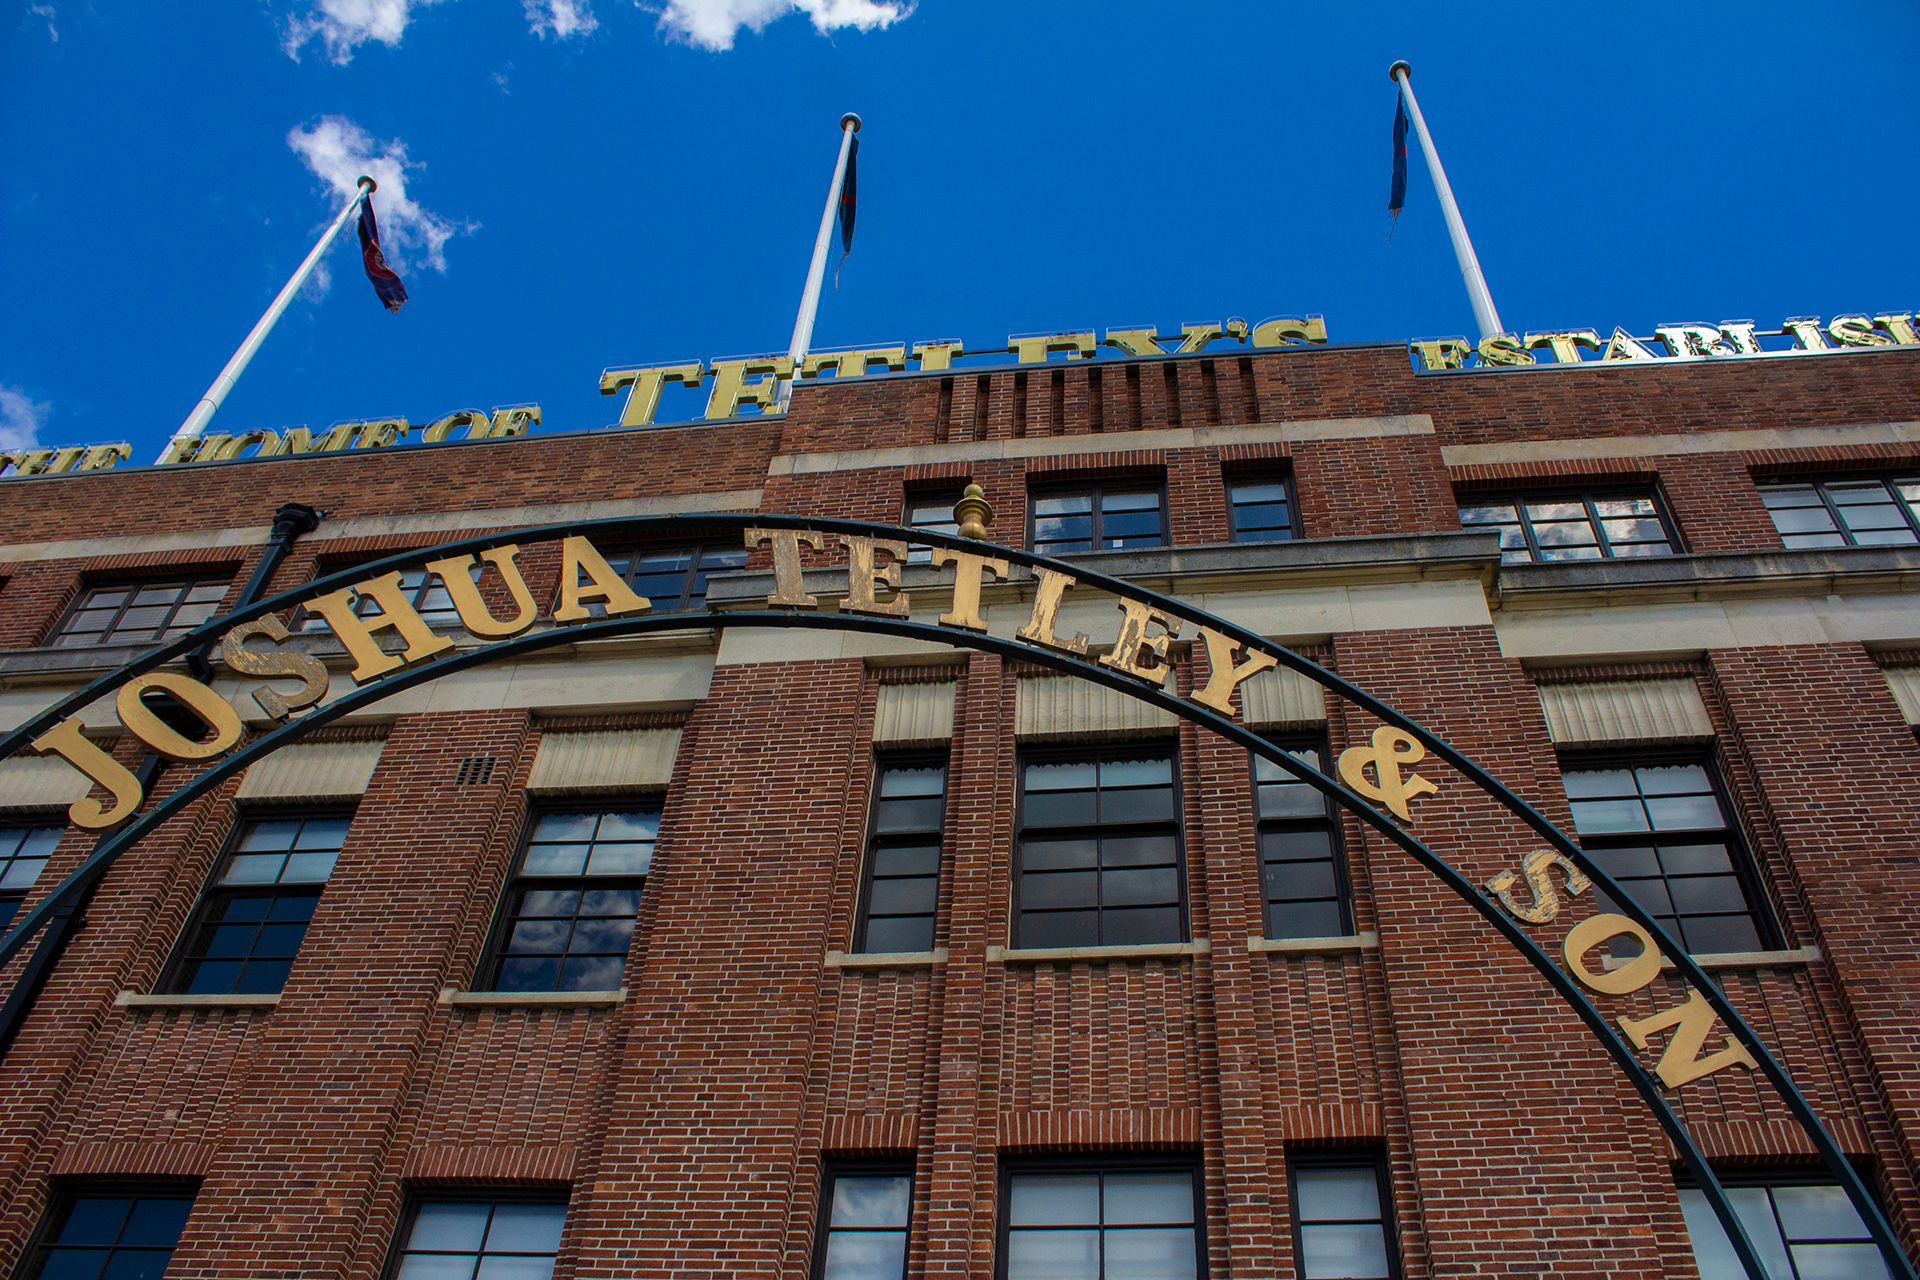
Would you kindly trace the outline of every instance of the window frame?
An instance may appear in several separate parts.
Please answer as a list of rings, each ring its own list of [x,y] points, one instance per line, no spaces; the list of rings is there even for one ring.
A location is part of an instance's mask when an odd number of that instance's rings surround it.
[[[240,811],[195,900],[194,905],[155,986],[155,991],[173,994],[187,994],[187,968],[196,958],[188,954],[197,932],[209,922],[210,911],[217,898],[223,900],[275,896],[277,890],[311,884],[322,897],[333,872],[326,881],[259,884],[222,886],[219,879],[241,849],[241,841],[252,826],[262,822],[353,820],[358,806],[333,804],[312,806],[259,807]],[[298,948],[289,966],[298,961]],[[306,945],[303,932],[300,948]],[[284,979],[278,991],[285,991]]]
[[[823,1280],[830,1237],[835,1184],[840,1177],[907,1177],[909,1184],[907,1221],[905,1225],[906,1247],[903,1259],[902,1280],[910,1273],[913,1237],[914,1199],[919,1186],[914,1159],[909,1158],[888,1160],[883,1158],[839,1160],[822,1159],[814,1238],[808,1272],[809,1280]]]
[[[1350,1148],[1290,1148],[1286,1151],[1285,1172],[1294,1275],[1304,1276],[1304,1233],[1299,1201],[1297,1172],[1303,1169],[1310,1170],[1367,1168],[1374,1171],[1382,1213],[1381,1221],[1388,1265],[1389,1280],[1403,1280],[1404,1262],[1397,1228],[1391,1172],[1386,1150],[1380,1149]]]
[[[875,854],[885,846],[877,826],[881,797],[880,790],[888,770],[938,767],[942,770],[941,819],[939,834],[939,856],[934,877],[935,904],[932,914],[933,928],[929,948],[937,945],[940,935],[939,891],[945,876],[947,857],[947,813],[951,795],[951,752],[935,750],[910,750],[901,752],[876,751],[868,805],[866,841],[863,851],[860,885],[856,904],[855,927],[849,941],[852,954],[887,954],[870,952],[866,949],[875,867]]]
[[[1873,471],[1850,471],[1846,472],[1770,476],[1754,480],[1755,490],[1762,495],[1770,488],[1805,485],[1812,488],[1833,526],[1832,531],[1841,535],[1843,547],[1916,545],[1912,543],[1860,543],[1854,536],[1854,532],[1840,515],[1840,505],[1834,501],[1828,491],[1829,484],[1877,482],[1889,493],[1893,507],[1907,520],[1909,530],[1915,534],[1915,543],[1920,543],[1920,515],[1895,488],[1899,483],[1920,481],[1920,473]],[[1785,538],[1789,535],[1778,528],[1771,517],[1775,508],[1768,506],[1766,511],[1784,550],[1817,550],[1834,548],[1796,548],[1787,546]]]
[[[1343,936],[1352,936],[1356,928],[1353,906],[1353,891],[1342,835],[1342,809],[1322,794],[1323,814],[1319,819],[1303,817],[1268,817],[1261,815],[1259,792],[1261,784],[1258,774],[1260,758],[1248,752],[1248,776],[1252,790],[1256,868],[1262,913],[1263,937],[1269,940],[1317,935],[1278,935],[1274,931],[1265,876],[1266,861],[1261,839],[1270,831],[1306,829],[1315,822],[1324,823],[1327,831],[1339,913]],[[1263,734],[1266,741],[1284,751],[1316,749],[1320,754],[1322,772],[1326,772],[1334,755],[1325,725],[1318,733]]]
[[[9,832],[51,831],[55,833],[55,841],[48,853],[47,862],[51,862],[66,834],[66,815],[55,810],[38,816],[31,812],[10,814],[0,820],[0,837]],[[9,903],[16,905],[14,912],[0,919],[0,933],[10,928],[13,920],[18,917],[18,910],[39,885],[39,878],[45,874],[45,863],[32,884],[16,887],[0,888],[0,909]],[[15,854],[8,854],[0,862],[0,876],[17,860]]]
[[[1172,546],[1166,478],[1163,473],[1153,478],[1119,476],[1077,480],[1029,482],[1027,490],[1024,550],[1035,551],[1036,516],[1037,500],[1041,498],[1086,494],[1090,497],[1090,547],[1084,551],[1066,551],[1040,554],[1067,555],[1084,555],[1100,552],[1162,549]],[[1151,547],[1109,548],[1101,547],[1101,497],[1110,490],[1116,492],[1153,492],[1156,496],[1161,540]]]
[[[1602,521],[1613,517],[1600,517],[1594,504],[1598,501],[1623,498],[1646,498],[1650,500],[1667,539],[1669,557],[1689,553],[1657,480],[1640,484],[1575,485],[1537,488],[1469,490],[1455,493],[1456,515],[1462,507],[1511,505],[1515,511],[1529,559],[1509,562],[1503,559],[1501,563],[1547,565],[1616,560],[1640,561],[1664,558],[1657,556],[1621,556],[1614,554]],[[1590,558],[1543,558],[1531,522],[1524,509],[1528,502],[1580,500],[1602,555]],[[1466,531],[1492,531],[1502,526],[1461,523]]]
[[[515,995],[499,987],[499,977],[508,953],[504,950],[517,916],[508,914],[508,906],[515,891],[531,888],[636,888],[636,936],[638,917],[646,902],[645,891],[653,870],[636,875],[629,873],[592,877],[583,872],[576,876],[526,875],[522,869],[541,818],[550,814],[590,811],[596,814],[647,812],[664,816],[665,791],[616,796],[540,797],[526,809],[516,848],[496,904],[481,957],[480,979],[472,988],[477,991]],[[622,976],[631,958],[633,941],[630,937],[626,961],[622,965]],[[656,826],[655,850],[658,854],[659,830]]]
[[[1301,540],[1304,536],[1294,473],[1290,466],[1232,471],[1225,473],[1223,489],[1227,510],[1230,543],[1236,545],[1265,545],[1277,542]],[[1282,538],[1241,538],[1236,507],[1233,497],[1236,488],[1261,484],[1278,484],[1283,486],[1289,517],[1288,533]]]
[[[1724,827],[1734,872],[1746,898],[1762,951],[1784,947],[1784,934],[1772,896],[1762,878],[1744,818],[1727,785],[1723,763],[1717,751],[1704,747],[1666,747],[1647,749],[1568,750],[1557,753],[1557,765],[1562,776],[1569,772],[1697,765],[1703,768],[1726,822]],[[1654,842],[1661,833],[1654,831],[1603,833],[1583,838],[1576,830],[1571,833],[1584,852],[1589,851],[1588,838],[1604,842],[1596,848],[1618,847],[1639,841]],[[1684,838],[1697,832],[1676,829],[1672,834]],[[1663,886],[1668,882],[1663,868],[1661,879]]]
[[[1001,1159],[997,1178],[994,1280],[1008,1280],[1012,1180],[1015,1176],[1059,1174],[1114,1174],[1182,1172],[1190,1174],[1194,1202],[1192,1226],[1195,1244],[1195,1276],[1201,1280],[1210,1275],[1208,1253],[1209,1224],[1206,1212],[1206,1185],[1204,1161],[1199,1153],[1172,1152],[1168,1153],[1123,1153],[1018,1157]],[[1105,1213],[1103,1181],[1101,1219],[1096,1228],[1101,1238],[1098,1280],[1105,1280]]]
[[[680,592],[670,605],[664,597],[646,596],[654,613],[688,612],[693,583],[698,579],[703,585],[712,574],[744,570],[746,559],[751,553],[742,543],[736,544],[718,536],[695,536],[687,540],[652,543],[643,542],[616,546],[606,552],[605,559],[629,589],[641,594],[634,585],[637,567],[643,558],[650,556],[690,552],[692,559],[680,576]],[[718,551],[733,553],[741,557],[741,563],[708,570],[702,566],[707,553]],[[624,558],[626,562],[623,570],[615,564]],[[702,590],[703,607],[706,593]]]
[[[1185,856],[1185,816],[1180,744],[1176,737],[1145,739],[1101,740],[1073,743],[1045,743],[1018,747],[1015,753],[1015,806],[1012,842],[1008,931],[1011,948],[1018,949],[1025,945],[1021,937],[1022,887],[1026,833],[1027,791],[1025,773],[1027,764],[1103,760],[1109,755],[1121,756],[1147,750],[1165,750],[1170,769],[1173,817],[1170,822],[1174,844],[1181,945],[1192,941],[1187,860]],[[1048,833],[1105,832],[1106,824],[1039,828]],[[1142,830],[1163,825],[1157,822],[1114,824],[1123,830]],[[1076,945],[1135,945],[1100,942]],[[1104,873],[1104,864],[1095,864],[1096,875]],[[1095,909],[1103,918],[1106,907],[1098,904]]]
[[[186,602],[186,597],[197,587],[219,584],[226,588],[209,617],[218,615],[220,605],[232,591],[235,573],[232,567],[197,572],[191,571],[184,576],[160,575],[149,577],[105,578],[98,581],[82,580],[73,599],[62,611],[45,637],[42,647],[83,649],[129,645],[153,645],[159,643]],[[109,640],[139,591],[159,587],[178,587],[179,591],[162,623],[152,629],[150,638],[137,640]],[[96,592],[124,590],[128,596],[116,609],[111,623],[97,634],[101,637],[88,644],[63,645],[59,642],[67,635],[66,628],[85,608],[88,601]]]
[[[570,1214],[572,1186],[547,1188],[534,1186],[477,1187],[469,1185],[436,1185],[430,1183],[408,1185],[399,1223],[388,1247],[386,1261],[380,1272],[381,1280],[397,1280],[420,1209],[428,1204],[560,1204]],[[562,1241],[564,1246],[566,1223],[563,1218]]]
[[[194,1178],[157,1180],[144,1182],[123,1180],[70,1182],[56,1180],[50,1185],[48,1200],[21,1253],[17,1275],[24,1280],[39,1280],[73,1205],[82,1200],[144,1199],[186,1202],[194,1206],[203,1180]]]
[[[951,496],[955,505],[964,497],[965,487],[972,481],[963,479],[957,486],[931,485],[904,489],[900,527],[910,529],[925,528],[939,530],[939,525],[914,525],[912,518],[916,504]],[[902,561],[903,565],[930,566],[931,547],[927,545],[910,543],[907,557]],[[949,521],[956,525],[957,537],[957,521]]]
[[[1791,1165],[1774,1164],[1713,1169],[1714,1175],[1724,1189],[1763,1188],[1769,1191],[1799,1187],[1821,1187],[1839,1189],[1839,1184],[1823,1165],[1813,1164]],[[1674,1183],[1677,1200],[1679,1192],[1700,1190],[1700,1185],[1685,1166],[1675,1169]],[[1874,1179],[1869,1176],[1863,1179],[1884,1214],[1884,1202],[1874,1185]],[[1781,1241],[1788,1254],[1790,1266],[1798,1273],[1798,1261],[1792,1257],[1792,1244],[1782,1232]],[[1690,1228],[1686,1228],[1690,1260],[1698,1259]],[[1770,1193],[1769,1205],[1779,1226],[1778,1210]],[[1861,1242],[1871,1245],[1870,1239]]]

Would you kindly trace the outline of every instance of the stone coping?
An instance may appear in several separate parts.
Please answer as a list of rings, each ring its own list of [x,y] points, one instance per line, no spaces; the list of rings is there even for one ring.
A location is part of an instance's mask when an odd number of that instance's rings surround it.
[[[928,951],[876,953],[851,953],[828,949],[823,958],[823,967],[849,969],[880,969],[936,967],[946,963],[949,953],[947,948],[936,948]]]
[[[271,1008],[280,1002],[282,993],[254,994],[143,994],[127,990],[120,990],[113,1001],[116,1007],[141,1009],[246,1008]]]
[[[1197,938],[1189,942],[1181,943],[1022,949],[990,946],[985,950],[988,963],[1027,964],[1066,962],[1082,962],[1097,963],[1116,960],[1163,958],[1187,958],[1212,952],[1208,938]]]
[[[449,987],[439,991],[436,1004],[451,1006],[595,1006],[620,1004],[626,1000],[628,988],[623,987],[615,990],[544,992],[475,992]]]
[[[1354,935],[1272,939],[1251,936],[1246,939],[1248,953],[1276,953],[1299,954],[1337,953],[1379,948],[1378,931],[1367,930]]]

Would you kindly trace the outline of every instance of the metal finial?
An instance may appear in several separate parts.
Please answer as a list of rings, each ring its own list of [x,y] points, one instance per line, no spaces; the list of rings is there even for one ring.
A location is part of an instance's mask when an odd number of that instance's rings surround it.
[[[993,516],[992,508],[985,498],[983,489],[977,484],[969,483],[964,490],[962,498],[955,504],[954,511],[959,536],[975,541],[986,541]]]

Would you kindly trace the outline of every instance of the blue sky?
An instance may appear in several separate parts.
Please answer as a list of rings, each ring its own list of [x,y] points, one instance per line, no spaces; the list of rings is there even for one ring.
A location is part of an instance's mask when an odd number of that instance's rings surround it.
[[[368,153],[405,178],[375,200],[412,301],[389,315],[361,273],[350,230],[258,355],[211,428],[227,432],[397,415],[421,424],[456,409],[539,402],[549,432],[612,424],[619,402],[596,393],[603,367],[785,349],[845,110],[864,115],[856,251],[822,303],[815,347],[950,338],[997,346],[1011,333],[1321,313],[1336,343],[1473,332],[1473,323],[1431,186],[1415,152],[1406,212],[1387,241],[1392,59],[1406,57],[1507,328],[1651,328],[1658,323],[1920,308],[1911,117],[1920,81],[1920,7],[1907,3],[1647,7],[1014,3],[745,0],[283,0],[185,5],[158,0],[0,0],[13,11],[0,25],[0,244],[0,444],[133,441],[136,462],[156,454],[305,253],[341,199],[320,175],[354,172]],[[679,392],[662,419],[697,413],[695,393]]]

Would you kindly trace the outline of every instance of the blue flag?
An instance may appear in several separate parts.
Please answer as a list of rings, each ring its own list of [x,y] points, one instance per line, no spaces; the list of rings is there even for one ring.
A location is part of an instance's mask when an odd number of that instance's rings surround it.
[[[1404,95],[1397,93],[1396,112],[1393,129],[1393,162],[1388,211],[1395,224],[1404,204],[1406,185],[1406,166],[1407,160],[1406,137],[1408,126]],[[1389,239],[1393,229],[1390,224]]]
[[[851,251],[857,202],[856,195],[856,164],[859,142],[857,135],[851,141],[838,210],[843,255],[840,263],[836,265],[835,286],[838,293],[840,268]]]

